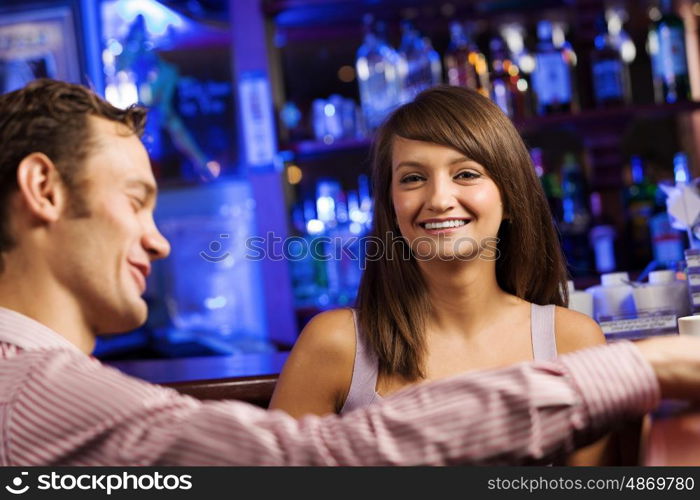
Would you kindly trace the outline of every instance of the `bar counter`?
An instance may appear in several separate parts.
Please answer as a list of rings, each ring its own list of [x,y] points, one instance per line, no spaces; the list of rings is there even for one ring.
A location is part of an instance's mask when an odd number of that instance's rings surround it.
[[[279,375],[289,352],[266,352],[262,353],[168,359],[112,361],[105,363],[129,375],[154,383],[174,388],[180,392],[201,399],[233,399],[242,400],[266,408]]]
[[[639,459],[642,465],[651,466],[700,466],[700,403],[692,403],[673,401],[665,401],[659,410],[645,420],[641,438],[641,446],[642,454]]]

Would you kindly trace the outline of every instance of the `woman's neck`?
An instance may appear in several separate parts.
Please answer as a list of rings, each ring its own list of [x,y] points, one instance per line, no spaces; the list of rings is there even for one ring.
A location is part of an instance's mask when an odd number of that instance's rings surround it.
[[[494,316],[506,304],[520,301],[502,290],[497,283],[494,264],[489,262],[473,262],[463,263],[434,261],[425,263],[420,267],[427,287],[431,308],[429,322],[437,331],[452,332],[458,331],[467,333],[479,331],[487,323],[493,321]]]

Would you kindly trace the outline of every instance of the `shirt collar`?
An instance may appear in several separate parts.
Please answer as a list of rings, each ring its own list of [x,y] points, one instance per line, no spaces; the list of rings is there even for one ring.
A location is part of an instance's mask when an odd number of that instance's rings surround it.
[[[79,349],[74,345],[58,333],[42,324],[22,314],[12,310],[0,307],[0,342],[11,344],[26,350],[51,349],[58,348]]]

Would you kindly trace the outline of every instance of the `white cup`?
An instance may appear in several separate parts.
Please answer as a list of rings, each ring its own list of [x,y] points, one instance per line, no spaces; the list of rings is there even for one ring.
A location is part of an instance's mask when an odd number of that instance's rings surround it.
[[[683,335],[688,335],[693,336],[700,337],[700,315],[695,315],[691,316],[686,316],[678,318],[678,325],[679,333]]]
[[[582,313],[592,318],[594,313],[593,296],[592,294],[587,292],[574,290],[574,291],[569,293],[569,303],[568,308]]]

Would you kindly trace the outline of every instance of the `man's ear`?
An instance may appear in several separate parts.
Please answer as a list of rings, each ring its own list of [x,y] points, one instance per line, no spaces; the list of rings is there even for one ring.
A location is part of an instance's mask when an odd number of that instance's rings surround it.
[[[65,188],[58,171],[52,160],[42,153],[31,153],[20,162],[17,172],[17,181],[20,194],[31,213],[38,218],[47,222],[56,221],[62,213],[66,199]]]

